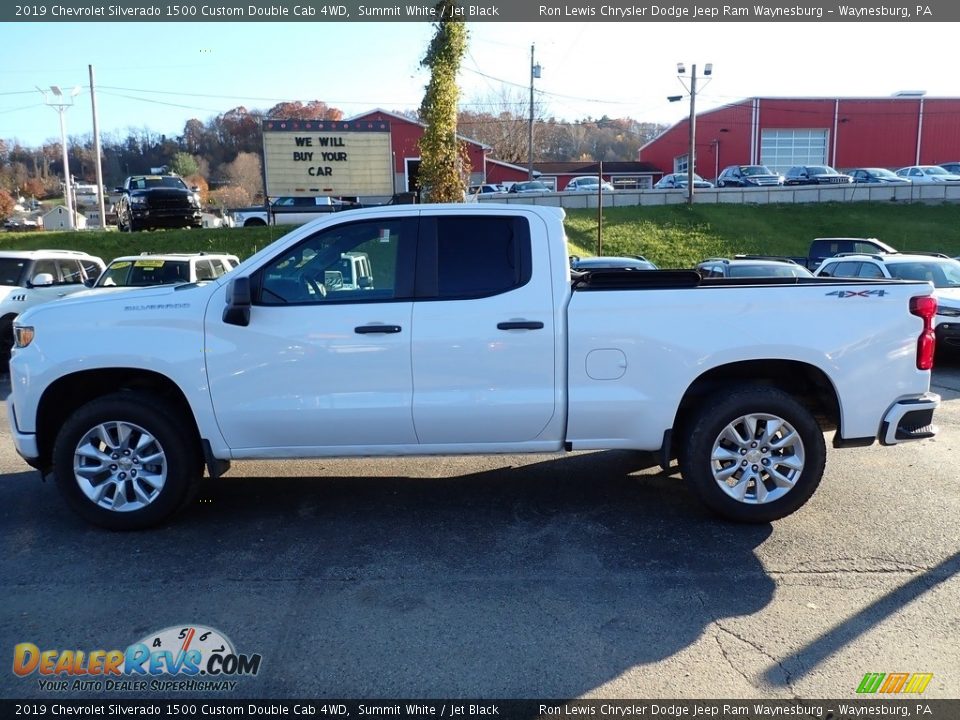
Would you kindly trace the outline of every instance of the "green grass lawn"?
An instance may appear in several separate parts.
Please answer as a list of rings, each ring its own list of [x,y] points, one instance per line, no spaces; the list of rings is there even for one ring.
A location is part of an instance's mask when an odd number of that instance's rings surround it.
[[[746,253],[804,256],[812,238],[827,236],[875,237],[901,250],[925,250],[960,255],[960,205],[938,204],[831,203],[795,205],[680,205],[650,208],[632,207],[608,208],[603,211],[603,255],[642,254],[662,267],[689,267],[707,257]],[[83,250],[107,260],[137,252],[227,252],[244,258],[285,234],[290,226],[273,227],[146,231],[131,234],[108,231],[0,233],[0,249],[34,249],[47,248]],[[566,225],[571,254],[597,254],[597,210],[569,210]]]

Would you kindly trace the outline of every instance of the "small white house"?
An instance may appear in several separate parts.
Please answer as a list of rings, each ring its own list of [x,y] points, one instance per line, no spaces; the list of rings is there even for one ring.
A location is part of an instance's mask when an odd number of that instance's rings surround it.
[[[69,230],[69,211],[64,205],[57,205],[42,216],[42,224],[44,230]],[[75,220],[74,225],[75,229],[85,229],[87,224],[87,220],[85,216],[74,211],[74,216]]]

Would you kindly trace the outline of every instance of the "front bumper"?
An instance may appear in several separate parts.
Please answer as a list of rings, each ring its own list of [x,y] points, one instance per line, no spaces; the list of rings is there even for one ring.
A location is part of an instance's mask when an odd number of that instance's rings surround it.
[[[17,423],[15,410],[12,398],[8,398],[7,407],[8,422],[11,436],[13,440],[16,451],[25,461],[33,467],[38,468],[40,461],[40,455],[37,443],[37,436],[33,433],[25,433],[19,430]]]
[[[905,441],[929,438],[935,436],[938,431],[937,426],[933,424],[933,413],[940,403],[940,398],[938,394],[928,392],[920,397],[897,402],[890,408],[885,416],[880,428],[879,439],[882,445],[893,445]]]
[[[199,209],[187,208],[132,208],[131,213],[134,221],[141,224],[186,226],[191,225],[199,227],[202,223],[202,213]]]

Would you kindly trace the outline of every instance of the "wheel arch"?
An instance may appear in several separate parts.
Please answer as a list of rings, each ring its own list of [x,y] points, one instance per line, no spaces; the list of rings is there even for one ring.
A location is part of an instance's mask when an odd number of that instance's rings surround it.
[[[695,411],[706,397],[732,384],[744,384],[765,385],[777,388],[791,396],[810,410],[823,430],[839,430],[841,417],[837,390],[824,371],[814,365],[800,361],[777,359],[760,359],[730,363],[714,367],[698,376],[687,389],[679,404],[671,432],[671,440],[678,444],[686,434],[687,427]],[[670,454],[676,456],[677,448],[672,448]]]
[[[125,391],[147,393],[155,395],[177,412],[189,434],[196,439],[197,447],[201,448],[199,426],[185,395],[176,383],[168,377],[158,372],[135,368],[103,368],[81,371],[59,378],[45,389],[38,405],[36,429],[39,454],[38,465],[44,475],[51,470],[53,449],[57,434],[66,419],[82,406],[91,401],[103,396]]]

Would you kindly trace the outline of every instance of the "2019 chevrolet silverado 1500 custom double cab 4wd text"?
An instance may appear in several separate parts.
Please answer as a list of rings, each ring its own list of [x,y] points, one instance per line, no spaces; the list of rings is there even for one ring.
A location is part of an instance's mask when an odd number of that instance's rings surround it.
[[[681,472],[706,504],[727,518],[757,522],[779,519],[803,505],[819,484],[825,464],[824,430],[835,429],[834,445],[888,443],[933,436],[932,416],[940,397],[929,393],[935,303],[929,283],[803,279],[703,280],[693,271],[592,270],[571,281],[562,209],[497,205],[415,205],[364,209],[330,215],[293,231],[245,261],[228,275],[208,282],[64,300],[31,309],[17,319],[11,373],[10,427],[18,451],[33,466],[54,476],[69,504],[90,522],[113,528],[139,528],[162,521],[184,502],[205,467],[215,477],[234,459],[536,452],[608,449],[656,451],[664,467],[677,457]],[[333,290],[326,285],[346,257],[366,258],[372,279]]]

